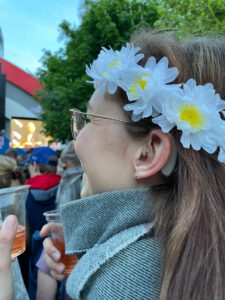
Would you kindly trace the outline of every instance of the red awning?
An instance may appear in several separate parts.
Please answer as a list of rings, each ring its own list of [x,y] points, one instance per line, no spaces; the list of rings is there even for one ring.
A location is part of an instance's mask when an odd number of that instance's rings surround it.
[[[35,91],[38,90],[42,89],[42,85],[40,85],[36,77],[35,77],[24,71],[18,67],[9,62],[2,58],[0,58],[1,68],[1,73],[5,74],[7,78],[6,77],[7,81],[15,85],[29,94],[33,96],[35,95]]]

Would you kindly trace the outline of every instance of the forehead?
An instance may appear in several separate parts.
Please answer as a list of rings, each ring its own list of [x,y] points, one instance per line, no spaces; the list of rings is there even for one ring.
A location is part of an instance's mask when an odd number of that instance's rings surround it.
[[[110,95],[106,92],[103,96],[97,91],[95,91],[92,96],[87,106],[88,111],[91,112],[101,114],[112,115],[116,114],[117,115],[123,115],[126,113],[124,113],[122,101],[120,97],[115,94],[116,95]]]

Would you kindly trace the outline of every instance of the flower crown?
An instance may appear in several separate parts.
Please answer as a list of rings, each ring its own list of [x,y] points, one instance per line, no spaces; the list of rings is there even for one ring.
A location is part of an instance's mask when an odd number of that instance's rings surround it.
[[[180,141],[184,148],[192,148],[197,151],[202,148],[209,153],[213,153],[219,148],[218,160],[225,164],[225,125],[225,121],[221,119],[221,113],[224,115],[225,103],[215,91],[212,84],[208,83],[204,85],[197,85],[195,79],[189,79],[185,84],[171,84],[177,77],[179,72],[176,67],[168,68],[169,61],[166,57],[162,57],[157,63],[155,57],[150,57],[147,61],[144,67],[137,64],[145,55],[138,53],[141,49],[128,43],[119,51],[115,51],[111,49],[102,48],[97,58],[90,67],[86,66],[86,72],[93,80],[94,87],[102,94],[106,91],[110,94],[114,94],[118,87],[122,88],[126,93],[130,103],[124,106],[124,110],[128,111],[132,111],[132,120],[136,122],[143,118],[152,117],[152,122],[159,125],[162,131],[166,133],[170,132],[175,126],[182,132]]]

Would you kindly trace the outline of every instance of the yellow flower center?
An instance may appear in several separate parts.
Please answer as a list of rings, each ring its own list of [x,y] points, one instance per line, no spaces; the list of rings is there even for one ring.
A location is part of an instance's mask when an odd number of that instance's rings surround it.
[[[146,86],[147,82],[147,80],[145,80],[141,79],[143,80],[139,80],[137,81],[137,85],[138,85],[144,90]]]
[[[110,68],[116,67],[119,66],[120,62],[119,58],[115,58],[108,66]]]
[[[109,78],[109,72],[106,72],[106,70],[103,74],[103,76],[107,78],[108,76]]]
[[[109,65],[108,63],[108,67],[111,68],[119,66],[120,62],[119,58],[115,58]],[[110,72],[106,71],[104,73],[103,71],[103,76],[107,78],[109,77],[109,73]]]
[[[193,104],[181,104],[180,107],[180,120],[188,122],[190,126],[195,128],[197,131],[202,129],[204,127],[206,120],[205,116],[203,114],[199,109],[198,107]]]
[[[139,87],[144,90],[146,87],[148,81],[146,81],[148,80],[144,78],[149,77],[150,77],[150,74],[146,74],[146,75],[143,76],[143,75],[136,78],[135,79],[133,82],[133,83],[129,89],[129,92],[132,94],[136,94],[137,92],[137,86],[141,86]]]

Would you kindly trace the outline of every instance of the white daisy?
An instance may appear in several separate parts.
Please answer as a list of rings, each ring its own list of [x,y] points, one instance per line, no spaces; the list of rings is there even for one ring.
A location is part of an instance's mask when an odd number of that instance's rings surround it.
[[[220,150],[218,156],[218,160],[223,163],[225,163],[225,148],[220,147]]]
[[[99,89],[100,93],[102,94],[106,91],[111,94],[115,94],[118,84],[121,80],[121,73],[125,70],[123,69],[128,69],[132,67],[136,67],[139,60],[143,58],[144,54],[136,54],[141,48],[135,47],[131,44],[127,43],[126,46],[122,47],[121,51],[115,51],[111,49],[102,48],[98,57],[93,63],[90,67],[86,66],[86,72],[93,80],[94,85],[95,89]]]
[[[191,147],[197,151],[202,148],[209,153],[213,153],[219,148],[218,160],[225,163],[225,135],[220,133],[225,131],[225,121],[221,119],[221,114],[225,115],[225,103],[215,91],[212,84],[199,85],[197,86],[195,80],[191,79],[184,84],[182,89],[180,84],[170,84],[175,80],[178,75],[178,70],[174,67],[170,69],[168,60],[165,56],[157,62],[155,57],[150,57],[144,67],[137,64],[145,56],[142,54],[137,54],[140,49],[135,47],[131,44],[127,43],[120,51],[115,51],[111,49],[102,48],[98,57],[90,67],[86,66],[86,72],[93,80],[94,85],[102,94],[106,91],[111,94],[114,94],[119,86],[125,91],[130,102],[123,107],[127,111],[132,111],[132,119],[135,121],[151,116],[154,123],[159,125],[163,132],[167,133],[175,127],[181,131],[181,143],[186,149]]]
[[[165,97],[162,107],[162,115],[159,116],[153,119],[154,123],[159,125],[163,132],[169,132],[172,128],[176,126],[178,130],[182,130],[181,141],[185,149],[191,147],[196,150],[204,149],[209,153],[213,153],[219,145],[217,141],[218,137],[218,132],[222,132],[217,128],[221,128],[221,120],[219,112],[224,104],[210,83],[203,86],[197,86],[195,81],[192,79],[183,85],[183,93],[178,94],[170,94]]]
[[[174,80],[178,75],[178,71],[176,67],[170,68],[168,66],[168,60],[165,56],[157,63],[155,57],[150,57],[147,62],[144,68],[140,67],[135,68],[127,70],[127,72],[123,72],[122,77],[122,81],[121,86],[127,93],[128,99],[135,102],[125,105],[124,109],[128,111],[133,111],[133,119],[137,119],[137,115],[139,119],[148,117],[152,115],[154,111],[161,112],[161,102],[163,101],[164,95],[173,92],[173,93],[178,91],[180,85],[173,84],[167,85]]]

